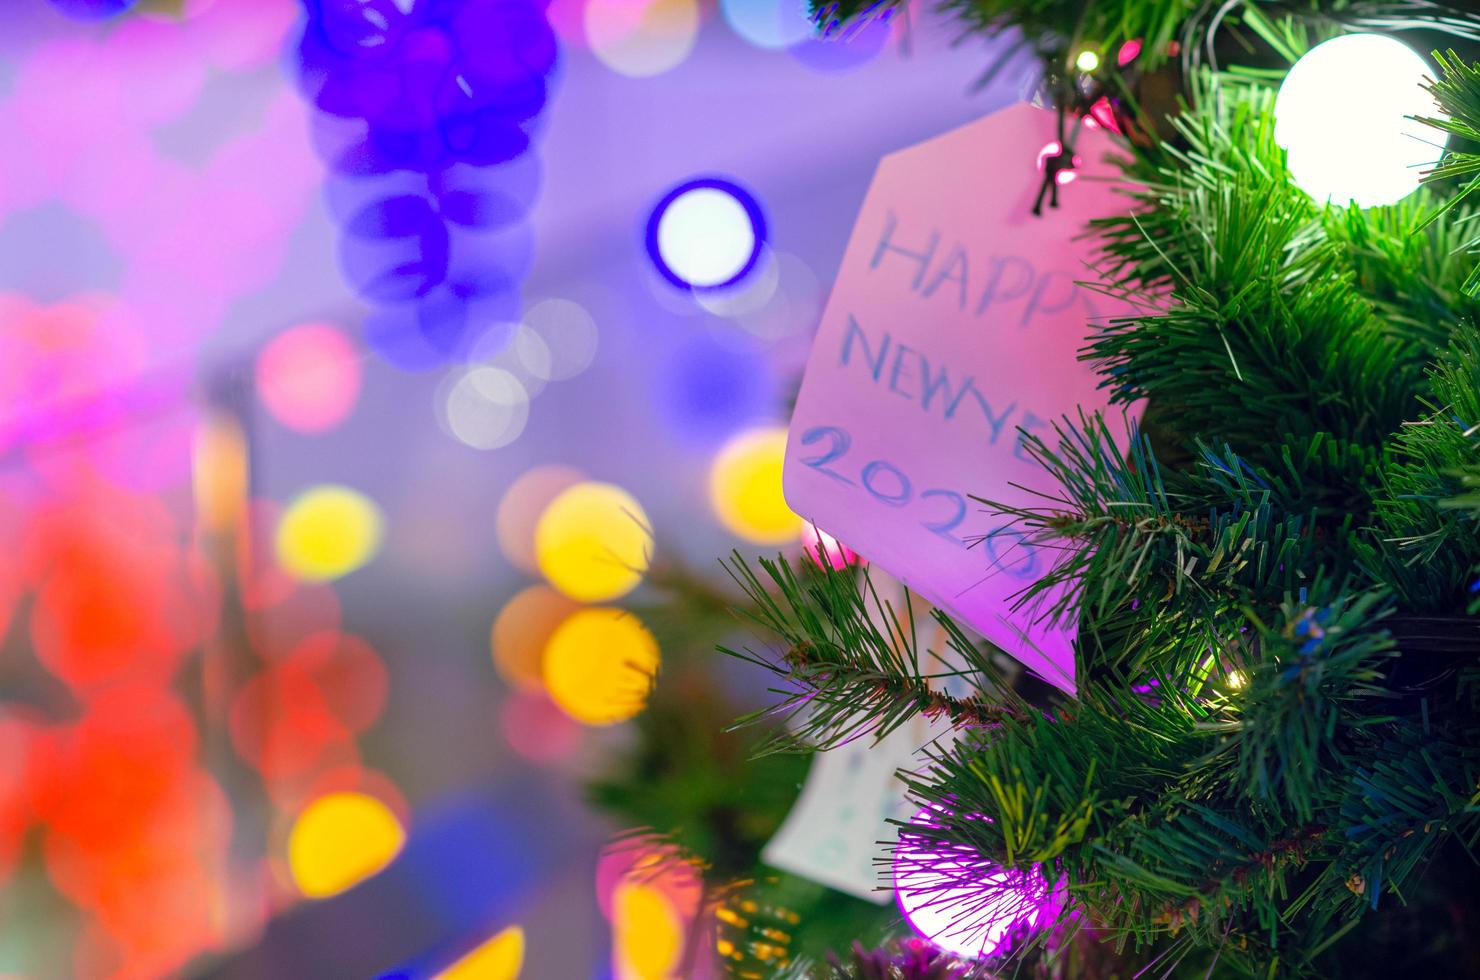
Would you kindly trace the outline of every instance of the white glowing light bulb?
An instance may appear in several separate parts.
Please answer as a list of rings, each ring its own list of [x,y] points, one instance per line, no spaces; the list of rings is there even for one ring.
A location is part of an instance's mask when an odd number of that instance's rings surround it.
[[[757,236],[753,220],[741,201],[723,188],[704,186],[686,191],[674,199],[661,214],[657,228],[657,245],[662,259],[681,280],[698,287],[711,287],[731,281],[741,275],[753,259]]]
[[[1397,203],[1420,186],[1421,171],[1439,158],[1446,135],[1407,116],[1436,114],[1433,98],[1422,86],[1432,69],[1421,55],[1394,38],[1376,34],[1347,34],[1317,45],[1297,61],[1280,87],[1275,106],[1275,140],[1287,150],[1289,167],[1296,183],[1318,201],[1372,207]]]

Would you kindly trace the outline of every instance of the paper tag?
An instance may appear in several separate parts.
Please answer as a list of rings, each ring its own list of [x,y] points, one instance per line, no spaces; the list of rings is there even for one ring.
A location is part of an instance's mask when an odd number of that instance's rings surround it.
[[[772,866],[881,905],[888,902],[893,892],[887,887],[889,847],[898,830],[886,821],[908,819],[915,810],[896,771],[919,769],[921,749],[932,742],[954,737],[949,725],[916,716],[878,742],[866,734],[838,748],[816,753],[802,792],[781,828],[763,850],[762,859]],[[904,621],[906,604],[911,601],[902,584],[875,569],[871,574],[873,589]],[[945,645],[944,631],[918,608],[915,622],[930,625],[920,649],[941,650]],[[887,631],[892,629],[876,606],[868,612],[875,625]]]
[[[894,840],[897,832],[888,819],[905,820],[914,812],[895,770],[915,768],[917,751],[931,740],[922,718],[916,718],[877,743],[865,736],[836,749],[816,753],[801,794],[784,824],[763,850],[762,859],[766,864],[878,904],[886,904],[892,897],[882,863],[890,853],[884,841]]]
[[[970,495],[1026,505],[1060,489],[1021,447],[1017,428],[1041,435],[1062,415],[1106,408],[1108,399],[1091,367],[1075,358],[1094,320],[1133,312],[1129,306],[1074,284],[1090,277],[1091,244],[1079,239],[1089,218],[1125,209],[1107,182],[1082,180],[1108,172],[1100,159],[1111,144],[1101,131],[1085,129],[1078,140],[1079,179],[1059,190],[1061,208],[1030,214],[1041,181],[1035,162],[1055,136],[1055,113],[1020,104],[884,159],[873,179],[814,343],[789,432],[783,484],[791,508],[956,616],[1064,691],[1074,693],[1073,631],[1031,625],[1032,611],[1010,612],[1014,596],[1046,572],[1051,555],[1026,543],[1023,531],[985,513]]]

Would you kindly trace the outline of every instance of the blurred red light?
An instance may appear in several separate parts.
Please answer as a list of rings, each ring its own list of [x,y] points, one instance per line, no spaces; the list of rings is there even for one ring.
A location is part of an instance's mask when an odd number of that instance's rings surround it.
[[[195,757],[196,735],[193,719],[181,703],[164,689],[135,684],[108,689],[90,701],[81,719],[58,734],[48,779],[43,780],[36,801],[38,815],[52,831],[91,851],[105,851],[138,836],[179,781],[185,777]]]
[[[34,517],[22,548],[22,567],[37,591],[29,629],[37,656],[44,666],[74,689],[85,690],[126,677],[133,680],[147,677],[163,684],[173,675],[185,653],[217,627],[221,588],[204,558],[185,549],[178,527],[158,500],[122,491],[91,487],[61,503],[42,508]]]
[[[389,683],[386,668],[378,655],[366,642],[356,636],[329,631],[322,631],[310,635],[295,646],[282,666],[283,671],[301,671],[316,684],[329,709],[350,731],[358,733],[371,726],[380,716],[387,700]]]

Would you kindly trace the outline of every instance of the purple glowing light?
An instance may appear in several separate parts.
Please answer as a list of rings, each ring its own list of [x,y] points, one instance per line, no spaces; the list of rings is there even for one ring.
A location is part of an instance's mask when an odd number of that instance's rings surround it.
[[[1038,867],[1028,871],[1003,868],[985,859],[973,848],[948,843],[902,828],[893,856],[893,880],[898,905],[916,933],[948,952],[974,958],[1003,954],[1023,936],[1047,927],[1057,918],[1064,904],[1063,887],[1050,884]],[[916,814],[911,823],[917,826],[938,826],[938,816],[928,808]]]

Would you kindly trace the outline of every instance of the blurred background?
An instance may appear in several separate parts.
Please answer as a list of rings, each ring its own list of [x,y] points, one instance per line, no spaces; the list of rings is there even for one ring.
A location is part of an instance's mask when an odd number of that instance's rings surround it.
[[[816,40],[800,0],[167,0],[8,0],[0,11],[0,976],[428,977],[461,962],[465,975],[557,978],[676,975],[638,951],[664,916],[618,901],[601,855],[623,822],[588,804],[589,787],[632,750],[646,690],[602,665],[614,655],[655,669],[680,652],[645,617],[669,588],[725,591],[721,554],[800,552],[802,525],[779,501],[780,454],[789,401],[854,217],[879,158],[1021,98],[1025,79],[1009,71],[979,86],[990,53],[916,10],[838,39]],[[766,678],[729,661],[712,665],[737,704],[757,702]]]

